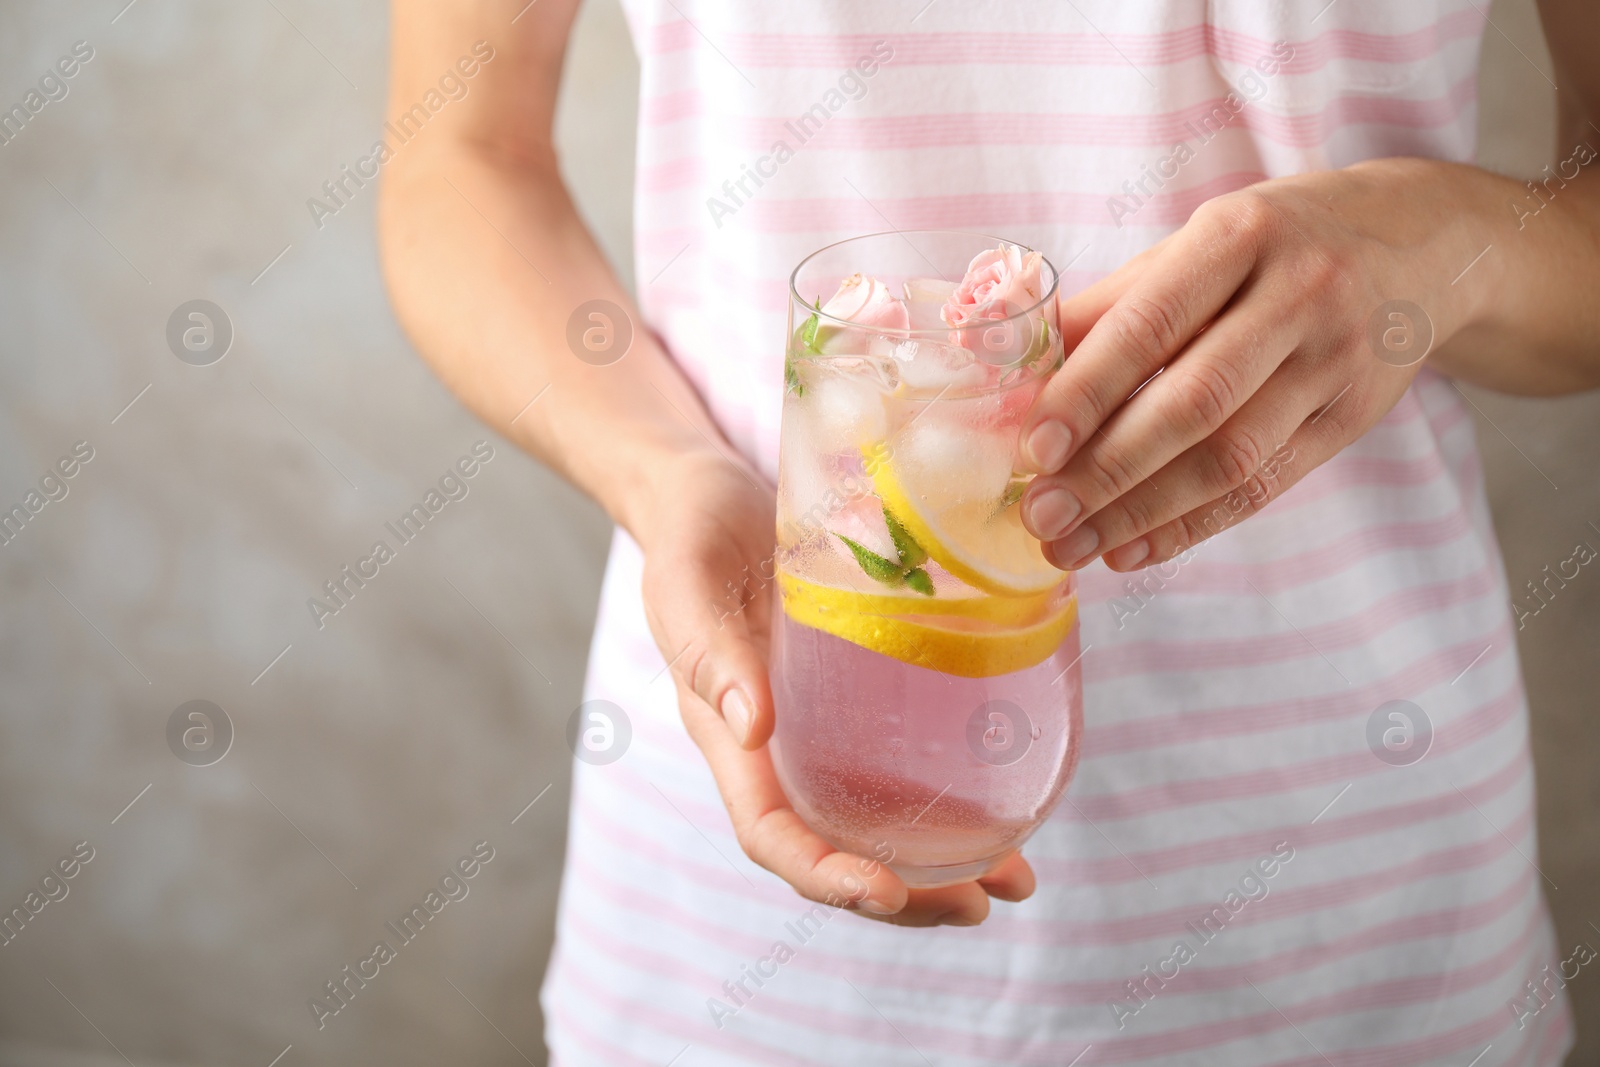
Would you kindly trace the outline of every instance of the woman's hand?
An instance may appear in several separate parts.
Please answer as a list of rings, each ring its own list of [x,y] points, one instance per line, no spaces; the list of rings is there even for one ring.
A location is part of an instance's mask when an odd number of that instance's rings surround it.
[[[1462,225],[1462,202],[1477,195],[1471,168],[1416,160],[1385,160],[1352,168],[1269,181],[1204,203],[1180,230],[1087,290],[1061,302],[1063,332],[1072,354],[1043,391],[1024,425],[1022,455],[1038,476],[1025,495],[1022,516],[1053,564],[1074,570],[1101,556],[1117,572],[1163,562],[1256,511],[1370,428],[1398,401],[1418,370],[1429,335],[1436,350],[1473,319],[1495,264],[1468,266],[1489,238]],[[1398,298],[1428,310],[1392,318],[1388,304]],[[1369,342],[1369,325],[1377,320],[1380,350]]]
[[[1016,852],[994,873],[978,881],[937,889],[910,889],[882,862],[836,850],[800,821],[778,784],[766,743],[774,728],[774,709],[767,668],[773,596],[774,495],[756,472],[708,452],[676,460],[656,483],[650,521],[638,523],[644,551],[644,604],[651,629],[673,675],[684,725],[710,765],[744,853],[809,899],[860,910],[862,914],[904,926],[975,925],[988,916],[990,896],[1015,902],[1032,894],[1035,880],[1027,862]]]

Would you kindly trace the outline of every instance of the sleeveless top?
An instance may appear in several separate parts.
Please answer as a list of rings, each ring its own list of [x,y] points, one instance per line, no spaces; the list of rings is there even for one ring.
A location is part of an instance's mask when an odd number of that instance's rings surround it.
[[[1080,764],[1065,801],[1022,850],[1038,873],[1038,892],[974,928],[902,929],[809,903],[742,855],[708,769],[680,723],[672,683],[642,617],[639,549],[620,532],[614,541],[588,670],[586,698],[611,700],[629,716],[632,744],[615,763],[576,763],[556,944],[542,996],[554,1064],[587,1065],[1229,1065],[1559,1064],[1572,1041],[1557,946],[1541,892],[1526,709],[1505,582],[1467,411],[1452,384],[1425,369],[1394,409],[1366,434],[1257,514],[1201,546],[1190,563],[1119,577],[1097,563],[1080,574],[1086,733]],[[1484,20],[1476,0],[1071,0],[1067,1],[624,0],[642,69],[635,216],[639,307],[735,445],[775,478],[788,274],[805,254],[843,237],[901,227],[985,231],[1044,250],[1074,292],[1181,225],[1203,200],[1265,179],[1398,154],[1470,162],[1474,148],[1476,63]]]

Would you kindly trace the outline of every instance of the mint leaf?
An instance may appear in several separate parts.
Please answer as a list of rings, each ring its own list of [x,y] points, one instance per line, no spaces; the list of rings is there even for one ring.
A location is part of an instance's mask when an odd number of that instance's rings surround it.
[[[891,586],[901,585],[903,581],[903,571],[901,566],[875,553],[853,540],[841,534],[834,533],[851,551],[864,573],[880,583]]]
[[[798,397],[803,396],[804,392],[804,387],[793,360],[792,356],[786,356],[785,363],[785,377],[786,389]]]
[[[905,585],[925,596],[931,597],[935,595],[935,590],[930,577],[926,571],[920,568],[916,568],[909,571],[904,578]]]
[[[814,311],[802,326],[800,332],[800,340],[807,350],[814,353],[819,353],[816,340],[819,323],[819,316]]]
[[[928,558],[927,553],[885,506],[883,516],[903,568],[916,568]]]
[[[1000,501],[1000,506],[1002,510],[1015,504],[1021,499],[1029,483],[1027,478],[1014,476],[1007,486]]]

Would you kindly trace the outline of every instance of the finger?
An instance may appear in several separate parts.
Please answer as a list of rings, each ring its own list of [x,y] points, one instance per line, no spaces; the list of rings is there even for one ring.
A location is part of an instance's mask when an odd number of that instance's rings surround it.
[[[1028,529],[1042,541],[1060,539],[1101,508],[1148,481],[1163,482],[1154,473],[1216,431],[1261,389],[1294,348],[1301,331],[1284,301],[1250,298],[1247,284],[1241,301],[1213,324],[1131,398],[1071,458],[1059,474],[1036,477],[1025,496],[1021,514]],[[1230,481],[1203,499],[1238,484]],[[1304,413],[1283,428],[1286,434]]]
[[[984,921],[990,913],[989,896],[977,882],[967,882],[951,886],[910,890],[906,907],[897,914],[885,917],[880,920],[898,926],[923,927],[944,925],[959,926],[975,926]]]
[[[721,619],[719,630],[708,619],[704,639],[690,641],[683,653],[683,677],[696,696],[710,708],[715,709],[737,743],[743,748],[752,750],[762,747],[770,737],[775,723],[775,715],[765,655],[754,638],[751,616],[757,612],[748,608],[734,617]],[[758,610],[764,621],[767,612],[762,605]]]
[[[1030,470],[1043,474],[1055,473],[1141,384],[1172,359],[1226,305],[1254,268],[1265,228],[1258,213],[1271,210],[1246,199],[1221,207],[1203,206],[1156,256],[1102,316],[1044,388],[1023,425],[1021,454]]]
[[[1104,562],[1114,571],[1127,571],[1164,563],[1265,508],[1310,472],[1336,454],[1350,438],[1351,430],[1328,415],[1329,405],[1324,405],[1291,432],[1261,469],[1235,487],[1189,509],[1107,553]],[[1351,400],[1348,395],[1332,406]]]
[[[1126,261],[1115,270],[1074,294],[1061,297],[1057,303],[1064,351],[1070,354],[1082,341],[1096,322],[1133,284],[1148,267],[1150,263],[1175,236],[1176,231]]]
[[[968,926],[980,924],[990,913],[989,898],[1017,902],[1031,896],[1036,887],[1036,880],[1030,865],[1016,852],[1012,852],[994,871],[973,882],[932,889],[910,889],[905,907],[897,914],[883,917],[866,915],[895,925],[918,927],[940,925]]]
[[[730,818],[740,847],[752,861],[784,880],[807,899],[883,915],[899,913],[907,904],[908,890],[900,878],[881,862],[839,851],[804,824],[781,790],[766,747],[750,752],[741,747],[708,705],[680,685],[686,727],[705,757]]]
[[[1019,852],[1013,852],[993,871],[977,881],[989,896],[1009,902],[1019,902],[1031,896],[1036,888],[1036,877],[1030,865]]]
[[[1012,852],[993,871],[974,882],[934,889],[911,889],[904,910],[882,920],[896,925],[915,926],[945,925],[966,926],[980,924],[990,913],[989,898],[1018,902],[1031,896],[1037,886],[1033,869],[1019,852]]]
[[[646,576],[652,587],[645,603],[670,605],[670,618],[660,618],[658,612],[650,611],[652,628],[673,675],[710,708],[714,710],[742,747],[753,749],[766,744],[774,726],[774,712],[766,655],[770,624],[771,576],[762,572],[747,577],[743,571],[733,576],[756,588],[748,602],[731,598],[724,587],[731,586],[726,558],[681,564],[665,573]]]

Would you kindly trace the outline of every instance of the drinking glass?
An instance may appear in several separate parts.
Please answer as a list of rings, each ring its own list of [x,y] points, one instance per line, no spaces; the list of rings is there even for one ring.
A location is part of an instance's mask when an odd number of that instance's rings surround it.
[[[858,237],[826,247],[803,260],[793,273],[779,464],[775,623],[771,664],[777,719],[770,751],[781,786],[804,822],[837,848],[883,861],[911,887],[934,887],[972,880],[992,870],[1046,819],[1068,785],[1080,748],[1082,697],[1075,578],[1050,566],[1017,515],[1027,479],[1017,455],[1021,421],[1063,355],[1056,311],[1057,274],[1040,256],[1037,285],[1010,298],[953,312],[974,257],[1005,246],[998,238],[959,232],[907,231]]]

